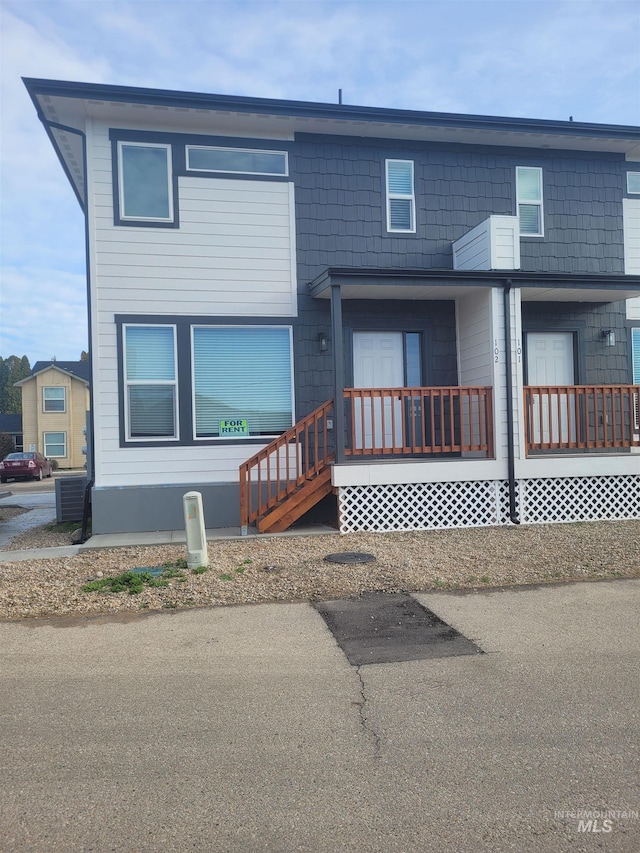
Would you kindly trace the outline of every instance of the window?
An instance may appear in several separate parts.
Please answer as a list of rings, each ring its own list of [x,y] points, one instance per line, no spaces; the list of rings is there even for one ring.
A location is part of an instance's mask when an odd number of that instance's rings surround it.
[[[170,145],[127,142],[120,141],[118,147],[119,210],[121,220],[128,220],[152,222],[173,222],[173,198],[171,160],[171,149]]]
[[[640,328],[634,328],[631,330],[632,338],[632,380],[633,384],[640,384]]]
[[[128,325],[124,328],[125,419],[127,440],[174,439],[178,438],[176,413],[177,383],[175,332],[174,326],[156,326]]]
[[[290,428],[293,423],[291,332],[289,327],[197,327],[192,328],[193,390],[194,432],[196,438],[220,438],[225,434],[220,425],[221,420],[237,422],[236,432],[237,436],[274,436]]]
[[[66,457],[66,432],[44,432],[44,455],[49,458],[54,457]]]
[[[387,216],[387,232],[415,232],[414,161],[394,160],[386,160],[386,194]]]
[[[188,146],[186,147],[187,169],[195,171],[212,171],[239,174],[272,175],[281,175],[286,176],[288,173],[287,152],[196,146]]]
[[[543,200],[542,169],[537,167],[520,167],[516,168],[517,210],[520,222],[520,236],[543,236]]]
[[[46,413],[58,413],[65,412],[66,406],[65,387],[43,387],[43,411]]]
[[[627,172],[627,190],[629,194],[640,194],[640,172]]]

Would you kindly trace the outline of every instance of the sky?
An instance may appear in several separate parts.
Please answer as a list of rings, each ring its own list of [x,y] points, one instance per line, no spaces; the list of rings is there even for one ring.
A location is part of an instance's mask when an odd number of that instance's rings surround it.
[[[27,355],[32,365],[40,359],[77,360],[88,347],[83,216],[20,78],[25,77],[336,103],[341,88],[345,104],[491,115],[640,125],[640,2],[623,0],[289,0],[0,0],[0,357]]]

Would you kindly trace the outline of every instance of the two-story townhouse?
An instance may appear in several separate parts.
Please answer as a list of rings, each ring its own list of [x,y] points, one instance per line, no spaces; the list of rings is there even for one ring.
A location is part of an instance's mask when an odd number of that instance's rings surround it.
[[[60,468],[83,468],[86,462],[86,428],[89,399],[90,366],[87,361],[38,361],[33,367],[29,376],[15,384],[22,391],[23,445],[25,450],[34,449],[51,459],[56,460]]]
[[[92,490],[94,532],[171,529],[180,526],[183,493],[195,488],[202,493],[207,527],[258,525],[261,530],[283,529],[330,491],[337,495],[340,530],[398,530],[526,522],[640,517],[640,426],[632,340],[640,323],[626,317],[625,301],[640,295],[640,128],[609,125],[431,113],[28,79],[24,82],[85,213],[94,424]]]

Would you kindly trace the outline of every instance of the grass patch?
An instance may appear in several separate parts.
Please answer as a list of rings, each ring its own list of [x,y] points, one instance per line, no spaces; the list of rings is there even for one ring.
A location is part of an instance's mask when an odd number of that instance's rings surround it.
[[[193,569],[192,568],[192,573],[196,575],[199,575],[209,571],[209,567],[205,566],[199,566]]]
[[[126,592],[131,595],[140,594],[144,588],[160,588],[167,587],[171,579],[176,579],[180,582],[186,582],[187,578],[181,570],[175,567],[166,567],[159,576],[155,577],[148,571],[142,572],[128,571],[116,576],[97,579],[89,582],[82,586],[82,591],[87,592],[121,593]]]

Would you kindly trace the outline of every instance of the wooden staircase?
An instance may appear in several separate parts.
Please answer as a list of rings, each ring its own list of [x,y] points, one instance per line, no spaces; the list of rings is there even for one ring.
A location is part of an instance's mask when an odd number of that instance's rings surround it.
[[[330,464],[334,458],[327,422],[333,411],[333,400],[329,400],[312,412],[241,465],[239,471],[240,497],[240,522],[243,535],[247,533],[249,525],[255,524],[260,533],[284,531],[332,491]]]

